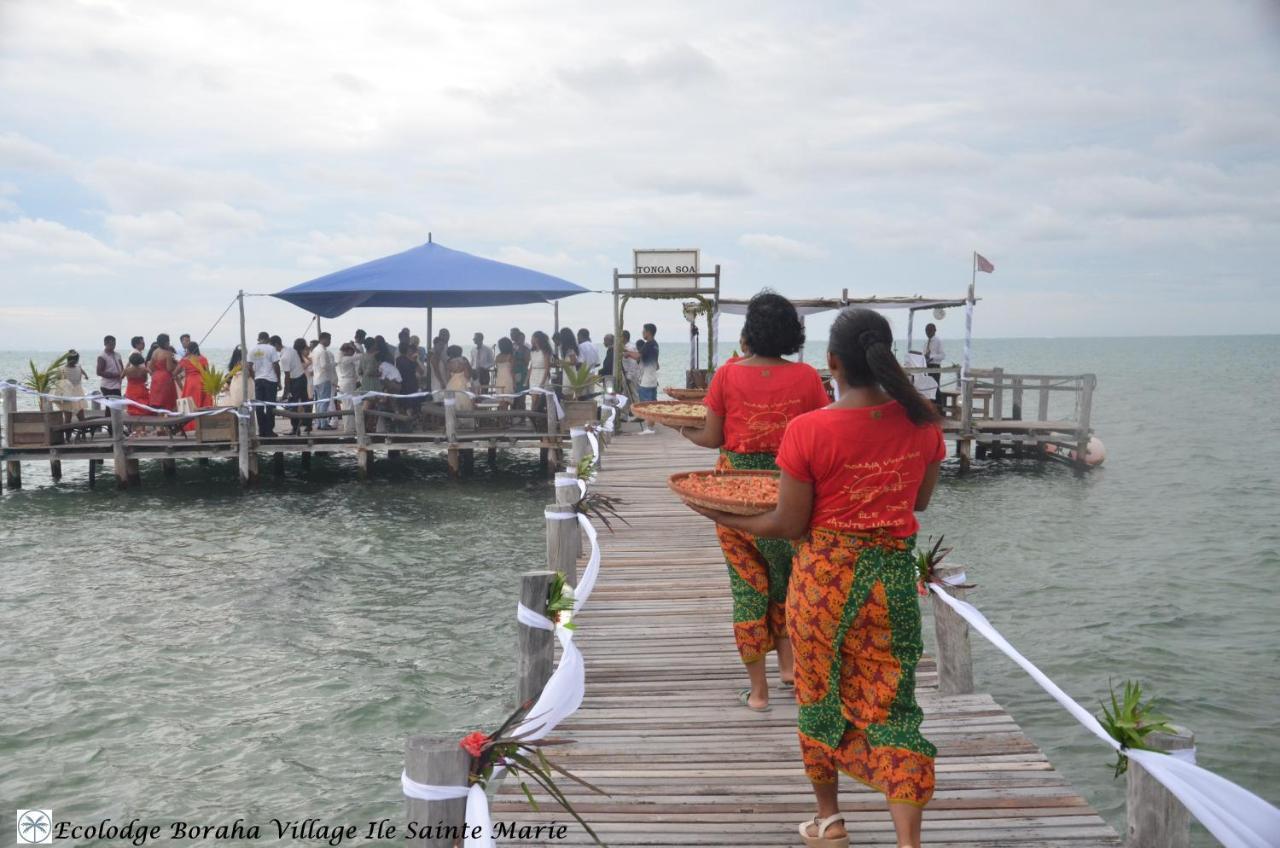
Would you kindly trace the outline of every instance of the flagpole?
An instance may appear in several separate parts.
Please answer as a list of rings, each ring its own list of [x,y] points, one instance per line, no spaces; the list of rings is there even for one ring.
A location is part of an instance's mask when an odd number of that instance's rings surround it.
[[[972,254],[971,281],[965,306],[965,332],[964,347],[960,379],[961,383],[960,388],[963,392],[963,385],[968,376],[971,359],[972,320],[974,305],[974,294],[976,282],[977,258],[976,250]]]

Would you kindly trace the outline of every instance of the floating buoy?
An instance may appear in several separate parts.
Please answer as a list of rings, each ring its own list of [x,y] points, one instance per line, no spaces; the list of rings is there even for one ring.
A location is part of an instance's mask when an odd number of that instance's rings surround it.
[[[1093,467],[1103,463],[1106,457],[1106,450],[1103,441],[1095,436],[1091,436],[1087,444],[1083,461],[1086,466]],[[1053,443],[1046,443],[1043,447],[1047,454],[1073,463],[1077,461],[1078,454],[1075,448]]]

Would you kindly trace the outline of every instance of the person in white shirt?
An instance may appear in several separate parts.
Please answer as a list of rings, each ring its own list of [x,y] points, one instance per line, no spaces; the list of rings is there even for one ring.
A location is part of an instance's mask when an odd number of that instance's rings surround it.
[[[273,336],[272,341],[280,352],[280,367],[286,388],[285,403],[301,403],[308,401],[306,380],[307,344],[303,338],[296,338],[292,348],[285,349],[279,336]],[[291,418],[291,435],[298,435],[301,424],[300,419]],[[311,427],[308,423],[305,430],[310,431]]]
[[[323,331],[319,336],[318,343],[312,351],[311,357],[314,391],[313,398],[316,402],[316,413],[331,412],[334,387],[337,377],[336,363],[333,355],[330,351],[331,335]],[[318,420],[316,427],[320,430],[334,430],[335,426],[331,418],[323,418]]]
[[[487,387],[490,382],[490,372],[494,366],[496,357],[493,348],[484,344],[484,337],[482,333],[476,332],[473,338],[475,345],[472,352],[471,363],[473,374],[473,378],[478,386]]]
[[[268,403],[276,403],[280,377],[279,361],[280,357],[278,349],[272,344],[270,334],[261,331],[258,335],[258,343],[250,349],[246,358],[254,380],[254,396],[257,401]],[[259,437],[274,437],[274,408],[269,406],[256,406],[255,411]]]
[[[939,386],[935,395],[935,403],[941,405],[941,369],[944,358],[943,346],[937,334],[936,324],[930,323],[925,326],[925,332],[927,339],[924,354],[929,371],[929,375],[934,378]]]
[[[335,365],[339,394],[347,396],[356,394],[358,387],[360,358],[356,353],[356,348],[350,341],[341,346]],[[343,416],[342,423],[342,429],[347,432],[352,432],[354,428],[354,415]],[[342,403],[347,404],[350,400],[343,398]]]
[[[580,328],[577,335],[579,353],[577,362],[581,365],[586,365],[592,372],[600,366],[600,355],[597,348],[590,339],[589,331],[585,328]]]

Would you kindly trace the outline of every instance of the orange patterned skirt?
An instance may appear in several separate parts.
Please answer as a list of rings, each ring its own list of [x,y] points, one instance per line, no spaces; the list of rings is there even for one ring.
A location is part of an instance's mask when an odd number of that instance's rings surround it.
[[[749,663],[760,661],[775,647],[777,640],[787,638],[786,615],[786,600],[794,546],[788,540],[760,538],[716,524],[716,531],[728,566],[733,604],[733,621],[735,640],[742,662]],[[737,469],[776,469],[773,454],[739,454],[722,450],[716,466],[718,470]]]
[[[924,805],[933,795],[935,747],[919,733],[923,714],[915,700],[915,669],[922,652],[921,618],[917,590],[917,573],[912,554],[914,538],[899,539],[881,531],[857,536],[814,527],[810,537],[797,547],[787,605],[787,623],[794,649],[801,749],[807,773],[813,783],[835,783],[838,770],[884,793],[889,801]]]

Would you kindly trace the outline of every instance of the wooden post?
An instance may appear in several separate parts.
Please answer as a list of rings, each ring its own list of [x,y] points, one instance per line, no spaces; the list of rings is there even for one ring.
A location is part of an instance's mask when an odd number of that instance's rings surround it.
[[[161,460],[162,469],[163,475],[167,478],[174,478],[176,475],[176,459],[167,458]]]
[[[88,482],[90,488],[96,488],[96,478],[97,468],[100,460],[94,459],[90,459],[88,465]]]
[[[447,442],[447,457],[449,476],[457,480],[461,475],[461,456],[457,440],[457,420],[456,397],[451,393],[442,400],[445,417],[445,434]]]
[[[972,439],[972,415],[974,379],[971,375],[967,375],[961,387],[960,432],[957,444],[960,456],[960,469],[962,473],[970,468]]]
[[[273,452],[272,457],[272,468],[274,476],[283,477],[285,473],[284,452]]]
[[[998,367],[993,369],[993,383],[991,407],[991,417],[997,421],[1002,420],[1003,416],[1003,387],[1004,375],[1003,368]]]
[[[304,472],[310,473],[312,460],[312,453],[308,451],[303,451],[301,454],[301,461]]]
[[[1023,400],[1023,393],[1024,389],[1022,376],[1014,376],[1012,379],[1012,405],[1011,416],[1013,420],[1022,420]]]
[[[111,422],[111,428],[113,456],[113,469],[119,489],[126,489],[129,484],[123,417],[123,412],[120,407],[112,406],[109,411]]]
[[[252,417],[237,420],[238,466],[238,470],[241,484],[246,487],[250,485],[254,476],[251,460],[251,442],[253,427]],[[251,407],[244,407],[241,409],[251,409]]]
[[[557,507],[563,509],[571,509],[581,500],[583,493],[578,481],[576,469],[571,469],[565,472],[556,472],[555,477],[555,494]],[[579,526],[574,521],[578,537],[577,556],[581,557],[585,553],[583,535]]]
[[[578,580],[577,571],[577,560],[581,543],[579,537],[581,532],[574,507],[557,504],[546,508],[546,548],[548,569],[554,572],[562,572],[569,584],[576,585]]]
[[[370,453],[368,448],[369,442],[366,430],[366,422],[363,407],[363,398],[355,398],[352,403],[352,412],[354,428],[356,436],[358,474],[359,480],[367,480],[369,472]]]
[[[931,596],[935,623],[939,693],[946,696],[974,693],[973,670],[968,623],[941,600]],[[935,573],[940,579],[965,572],[964,565],[940,565],[935,568]],[[966,591],[963,587],[945,585],[944,589],[950,596],[960,600],[965,599]]]
[[[1086,467],[1086,454],[1090,437],[1092,395],[1096,384],[1096,376],[1092,374],[1086,374],[1081,377],[1082,384],[1077,425],[1077,442],[1076,465],[1080,469]]]
[[[547,460],[547,469],[553,473],[558,470],[562,459],[562,453],[561,442],[559,438],[560,428],[560,422],[555,408],[556,398],[551,395],[546,395],[546,408],[548,441]]]
[[[1190,813],[1180,801],[1136,762],[1130,759],[1127,772],[1127,833],[1126,848],[1187,848],[1190,843]],[[1159,751],[1193,750],[1195,746],[1195,735],[1185,728],[1175,726],[1176,734],[1152,733],[1145,738],[1148,746]]]
[[[410,779],[422,784],[446,787],[465,787],[468,783],[471,758],[459,745],[460,735],[448,736],[414,736],[407,739],[405,755],[405,772]],[[464,821],[466,804],[466,798],[443,801],[426,801],[406,797],[407,822],[417,822],[422,830],[429,824],[433,826],[431,832],[439,833],[434,826],[441,822],[447,827],[457,827],[460,833]],[[407,843],[418,848],[451,848],[462,843],[447,833],[438,837],[412,840]]]
[[[0,430],[3,430],[4,446],[13,447],[13,417],[17,410],[16,397],[16,389],[12,383],[8,381],[3,388],[3,421],[0,425]],[[13,460],[7,460],[5,464],[6,470],[5,476],[7,486],[14,489],[21,488],[21,465],[19,461]]]
[[[569,464],[570,469],[576,470],[583,458],[593,456],[586,429],[582,427],[574,427],[570,429],[571,445]]]
[[[1037,421],[1047,421],[1049,412],[1049,387],[1050,381],[1048,377],[1041,377],[1039,391]]]
[[[518,649],[517,704],[521,705],[538,698],[553,671],[555,638],[553,632],[519,625],[517,644]],[[555,575],[552,571],[530,571],[521,576],[521,604],[535,612],[547,616],[547,603],[549,590]]]
[[[51,476],[54,481],[60,481],[62,476],[62,467],[61,460],[57,459],[51,459],[49,463]]]
[[[141,485],[140,468],[139,461],[135,458],[126,459],[126,472],[129,486],[135,487]]]

